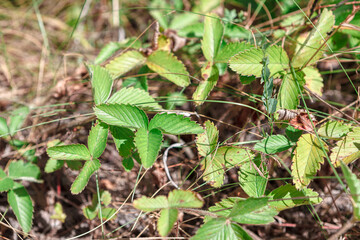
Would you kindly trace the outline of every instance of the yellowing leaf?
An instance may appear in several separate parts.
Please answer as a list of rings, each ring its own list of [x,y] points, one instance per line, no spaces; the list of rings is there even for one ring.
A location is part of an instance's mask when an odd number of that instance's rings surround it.
[[[320,96],[322,96],[323,86],[323,79],[320,74],[317,68],[311,67],[307,67],[303,69],[303,71],[305,75],[304,77],[305,81],[305,86],[311,90],[313,92],[319,95]]]
[[[216,153],[209,155],[202,160],[200,164],[201,164],[201,168],[204,172],[203,177],[205,181],[209,182],[210,185],[214,187],[220,187],[223,183],[225,171],[226,168],[231,168],[240,165],[249,161],[253,158],[254,154],[250,151],[245,148],[231,147],[225,146],[227,147],[221,147],[217,149]]]
[[[311,134],[303,134],[299,139],[297,143],[297,148],[295,149],[295,153],[293,158],[292,171],[293,180],[296,188],[299,189],[303,189],[310,183],[311,179],[316,173],[320,168],[320,163],[324,163],[324,157],[326,156],[322,150],[320,140],[315,136]],[[322,142],[324,146],[326,151],[328,151],[326,144]]]
[[[326,33],[328,33],[332,29],[335,20],[334,16],[331,11],[330,11],[325,8],[320,17],[317,24],[310,33],[310,34],[307,38],[303,43],[299,44],[298,49],[292,61],[292,66],[296,68],[304,65],[307,61],[312,60],[308,63],[311,64],[315,62],[320,58],[322,54],[321,50],[311,59],[311,57],[315,54],[318,48],[322,45],[323,41],[326,37]]]
[[[353,128],[353,131],[348,133],[346,137],[345,137],[341,140],[337,142],[337,146],[332,149],[332,152],[330,156],[331,161],[336,167],[340,166],[340,160],[341,160],[346,164],[348,164],[360,158],[360,129],[359,127],[357,128]]]

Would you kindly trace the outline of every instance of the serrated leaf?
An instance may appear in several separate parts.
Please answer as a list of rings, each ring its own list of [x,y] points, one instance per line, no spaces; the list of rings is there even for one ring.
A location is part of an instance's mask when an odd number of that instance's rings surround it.
[[[252,212],[267,205],[268,199],[269,198],[252,198],[250,197],[243,201],[239,201],[236,203],[235,203],[228,216],[228,217],[233,218],[235,218],[241,215],[247,214]]]
[[[213,212],[219,216],[228,217],[232,214],[235,214],[230,218],[234,221],[245,224],[266,224],[274,221],[273,217],[279,213],[275,209],[271,208],[267,205],[263,205],[262,201],[263,202],[267,202],[269,200],[266,198],[251,198],[245,199],[234,197],[229,197],[231,198],[224,199],[220,202],[213,206],[208,209]],[[247,211],[247,207],[250,210],[252,211]],[[238,210],[240,209],[246,209],[244,210]]]
[[[268,174],[267,168],[265,164],[261,164],[261,159],[260,155],[256,157],[250,162],[244,163],[241,167],[238,172],[239,178],[239,183],[243,190],[251,197],[259,197],[263,196],[265,191],[268,180],[267,178],[269,173]],[[261,176],[258,171],[259,171],[263,174]],[[255,168],[257,166],[258,170]]]
[[[71,187],[71,193],[74,194],[79,194],[85,187],[87,185],[90,178],[95,171],[99,169],[101,165],[98,159],[93,159],[95,160],[90,160],[85,162],[84,166],[81,170],[79,174],[73,183]]]
[[[216,65],[212,65],[209,61],[206,66],[201,69],[202,74],[201,72],[202,77],[204,80],[200,82],[196,90],[193,95],[193,99],[196,106],[198,106],[204,103],[204,100],[206,100],[209,94],[214,87],[216,85],[219,78],[219,71]]]
[[[284,71],[288,68],[289,60],[285,50],[278,46],[274,45],[267,48],[265,54],[262,49],[258,48],[252,48],[248,50],[243,51],[236,55],[230,58],[229,65],[231,69],[239,74],[249,76],[253,75],[257,77],[261,77],[261,73],[263,65],[262,61],[264,57],[268,57],[269,61],[268,67],[271,73],[271,76],[275,77],[279,76],[279,73]]]
[[[131,150],[135,147],[134,142],[134,137],[135,135],[130,129],[121,127],[114,126],[110,126],[110,131],[114,140],[115,145],[121,157],[127,157],[131,154]]]
[[[91,78],[92,91],[95,104],[95,105],[99,105],[100,104],[105,103],[110,96],[111,90],[112,90],[113,80],[108,70],[98,65],[94,66],[89,66],[89,71]]]
[[[110,99],[109,98],[108,103],[127,104],[136,105],[140,107],[140,108],[155,109],[162,109],[162,107],[157,103],[155,101],[149,94],[149,93],[139,88],[136,88],[130,87],[128,88],[123,88],[112,95]]]
[[[174,56],[173,54],[166,51],[159,50],[152,53],[148,58],[146,62],[147,66],[153,71],[158,73],[162,77],[166,78],[177,85],[183,87],[188,86],[190,83],[189,74],[186,69],[183,63]]]
[[[294,186],[290,184],[286,184],[275,189],[267,195],[273,201],[269,201],[269,206],[274,207],[277,211],[281,211],[285,209],[289,209],[298,206],[302,205],[317,204],[322,202],[322,199],[319,197],[317,192],[315,192],[311,189],[306,188],[302,190],[297,190]]]
[[[141,198],[134,200],[133,205],[136,208],[140,210],[149,212],[151,211],[155,211],[161,209],[168,208],[168,201],[166,197],[164,196],[158,196],[155,198],[150,198],[143,196]]]
[[[65,160],[66,163],[69,168],[73,170],[80,170],[82,168],[83,164],[83,162],[82,161],[74,160]]]
[[[0,134],[1,136],[5,136],[9,134],[9,130],[7,124],[6,119],[5,119],[1,117],[0,118]]]
[[[103,104],[95,107],[94,109],[96,116],[102,121],[110,125],[113,125],[121,127],[132,128],[147,128],[148,124],[148,119],[144,111],[134,106],[121,104]]]
[[[341,168],[345,178],[350,190],[351,196],[353,200],[352,202],[353,204],[353,214],[356,221],[360,220],[360,181],[355,174],[351,172],[351,171],[348,167],[344,162],[340,161]]]
[[[13,210],[16,217],[20,225],[24,232],[28,233],[31,229],[32,225],[33,211],[33,207],[32,202],[28,193],[25,188],[25,187],[18,183],[15,183],[13,189],[9,191],[7,196],[9,205],[10,205]]]
[[[52,219],[55,219],[61,221],[63,223],[64,223],[67,216],[64,212],[63,209],[62,205],[58,202],[55,204],[54,211],[55,213],[49,217]]]
[[[14,184],[14,181],[10,178],[5,175],[4,175],[0,177],[0,192],[5,192],[6,190],[6,192],[13,188]],[[1,168],[1,172],[5,174],[2,169]]]
[[[221,147],[217,149],[216,153],[211,154],[204,158],[201,162],[201,169],[204,171],[203,176],[204,180],[214,187],[219,187],[223,184],[225,171],[224,168],[229,168],[243,164],[249,161],[254,157],[253,153],[245,148],[232,147],[224,146],[226,147]]]
[[[23,124],[26,118],[30,111],[30,110],[28,107],[24,106],[17,109],[13,111],[12,110],[9,121],[9,126],[8,124],[10,135],[13,136],[16,132],[16,131],[20,129],[20,128]]]
[[[284,76],[281,85],[278,95],[278,100],[277,109],[296,109],[299,104],[299,98],[300,92],[298,86],[299,83],[301,90],[305,83],[304,76],[305,75],[301,72],[296,72],[295,77],[290,73]]]
[[[95,64],[99,64],[105,61],[111,57],[112,55],[113,54],[121,48],[120,44],[117,42],[110,42],[103,47],[101,49],[95,60]]]
[[[105,149],[107,141],[108,133],[108,127],[106,124],[97,122],[97,124],[92,126],[88,138],[88,147],[89,151],[93,158],[96,158],[100,157]]]
[[[168,206],[171,208],[200,208],[204,205],[203,201],[198,198],[195,193],[191,191],[179,190],[174,190],[169,193],[168,200]]]
[[[90,160],[91,156],[88,149],[87,149],[85,145],[81,144],[72,144],[74,145],[57,146],[51,147],[47,149],[47,154],[48,154],[50,158],[61,160]]]
[[[158,220],[157,226],[157,230],[158,230],[160,235],[164,237],[168,235],[177,219],[178,215],[178,210],[176,209],[162,209],[160,213],[160,216]]]
[[[18,161],[12,161],[9,166],[8,170],[8,174],[9,178],[16,180],[24,180],[37,182],[40,177],[41,172],[38,166],[34,164],[29,162],[25,163],[24,161],[20,160]]]
[[[98,211],[98,217],[100,218],[102,217],[103,220],[109,220],[107,219],[113,220],[117,217],[115,213],[115,216],[114,214],[116,211],[116,209],[112,208],[103,208],[100,210],[102,210],[101,212],[102,216],[101,217],[100,215],[100,211]]]
[[[196,142],[197,148],[198,151],[200,155],[205,157],[214,151],[216,148],[218,140],[219,132],[212,122],[208,119],[205,123],[205,132],[200,134],[198,134]]]
[[[142,65],[146,62],[146,59],[140,52],[133,50],[129,51],[128,51],[117,57],[105,66],[106,68],[110,73],[114,79],[132,70],[132,69]]]
[[[180,115],[173,113],[170,114],[166,113],[160,113],[156,115],[151,120],[149,124],[149,129],[160,129],[163,133],[168,134],[175,134],[173,135],[182,134],[196,134],[204,132],[203,128],[200,126],[195,122],[190,120],[190,118]]]
[[[203,38],[201,42],[202,48],[203,53],[205,57],[209,62],[213,62],[215,57],[216,57],[219,49],[223,33],[223,25],[221,21],[217,15],[212,13],[206,16],[205,15],[204,24],[204,31]]]
[[[160,149],[163,138],[161,131],[157,129],[151,129],[149,132],[148,130],[144,128],[140,128],[136,133],[134,139],[136,147],[139,153],[142,164],[145,168],[149,168],[152,166],[156,159],[158,155],[158,153]]]
[[[317,50],[322,44],[327,35],[327,33],[331,31],[335,20],[334,16],[330,10],[324,8],[324,9],[314,29],[310,33],[307,39],[302,43],[294,56],[292,60],[292,66],[296,68],[300,67],[308,61],[314,55]],[[321,49],[312,59],[309,64],[315,63],[322,55]]]
[[[323,88],[324,84],[323,83],[323,79],[318,69],[314,67],[308,66],[310,67],[307,67],[302,70],[305,75],[304,77],[306,84],[305,82],[305,86],[313,92],[319,95],[320,96],[322,96]]]
[[[132,158],[133,157],[125,157],[127,158],[123,158],[122,163],[123,166],[126,172],[127,172],[131,171],[134,166],[134,162]]]
[[[190,239],[193,240],[205,240],[203,239],[212,240],[237,239],[248,240],[252,240],[252,238],[247,234],[245,230],[240,227],[239,225],[232,223],[225,218],[215,218],[208,221],[199,228],[195,236]]]
[[[319,128],[318,131],[317,131],[320,136],[333,139],[339,139],[342,137],[346,136],[346,134],[350,131],[351,127],[347,125],[342,122],[338,121],[328,121]]]
[[[315,136],[311,134],[303,134],[299,139],[297,143],[297,147],[296,147],[292,162],[292,171],[293,181],[297,189],[305,189],[312,179],[310,178],[313,177],[320,168],[320,163],[324,163],[324,157],[326,157],[321,147],[320,140]],[[322,142],[324,146],[326,151],[328,151],[326,144]]]
[[[98,210],[97,206],[89,205],[91,206],[84,207],[83,209],[83,213],[86,218],[90,220],[94,219],[97,216]]]
[[[331,161],[336,167],[340,166],[340,160],[341,160],[346,164],[348,164],[360,158],[360,129],[358,126],[357,128],[353,128],[353,131],[348,133],[346,137],[345,137],[341,140],[337,142],[337,144],[332,150],[332,152],[330,156]]]
[[[100,51],[95,60],[95,64],[99,64],[105,61],[113,55],[114,53],[122,48],[125,48],[130,47],[134,49],[138,49],[141,47],[141,43],[140,40],[134,37],[132,38],[128,38],[120,42],[110,42],[103,47]]]
[[[289,125],[285,130],[286,136],[291,140],[289,141],[296,142],[297,142],[301,135],[302,135],[303,131],[298,129],[295,129],[293,126]]]
[[[221,49],[217,55],[215,59],[215,62],[222,63],[228,63],[231,57],[239,53],[249,49],[254,48],[254,45],[252,45],[246,42],[230,42]]]
[[[263,152],[269,154],[273,154],[284,151],[288,149],[294,145],[283,135],[271,135],[256,143],[254,147],[255,150]]]

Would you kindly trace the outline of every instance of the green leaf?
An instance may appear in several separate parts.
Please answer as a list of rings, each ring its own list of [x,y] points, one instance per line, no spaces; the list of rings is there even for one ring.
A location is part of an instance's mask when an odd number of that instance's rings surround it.
[[[1,117],[0,118],[0,135],[5,136],[9,134],[9,130],[7,124],[6,119],[5,119]]]
[[[82,168],[83,164],[83,162],[76,160],[67,160],[65,161],[68,167],[73,170],[80,170]]]
[[[336,167],[340,166],[340,160],[341,160],[346,164],[348,164],[360,158],[360,129],[358,126],[357,128],[353,128],[353,131],[348,133],[346,137],[345,137],[341,140],[337,142],[337,144],[332,150],[332,152],[330,156],[331,161]]]
[[[173,54],[166,51],[159,50],[152,53],[148,58],[146,63],[149,68],[163,77],[166,78],[177,85],[183,87],[188,86],[190,83],[189,74],[186,69],[183,63],[176,58]]]
[[[297,142],[301,135],[302,135],[303,131],[298,129],[295,129],[293,126],[289,125],[285,130],[286,136],[291,140],[289,141],[296,142]]]
[[[299,90],[297,83],[297,81],[301,89],[305,83],[304,76],[305,75],[301,72],[297,72],[294,80],[294,76],[290,73],[284,76],[281,85],[278,95],[278,100],[277,109],[296,109],[299,104],[299,96],[301,92]]]
[[[200,82],[196,90],[193,95],[193,100],[195,101],[195,105],[199,106],[200,105],[204,103],[204,100],[206,100],[209,94],[216,84],[219,78],[219,73],[218,69],[215,65],[211,65],[211,62],[208,62],[206,66],[201,69],[201,73],[202,77],[204,80]]]
[[[107,105],[103,104],[95,107],[94,109],[96,116],[102,121],[110,125],[113,125],[121,127],[132,128],[138,129],[139,128],[147,128],[148,124],[148,119],[144,111],[134,106],[121,104],[111,104]]]
[[[95,205],[91,205],[83,208],[83,213],[86,218],[90,220],[94,219],[97,215],[98,211],[98,209],[97,205],[93,206]]]
[[[17,130],[21,129],[20,128],[23,124],[26,118],[30,111],[28,107],[24,106],[25,107],[21,107],[11,112],[9,123],[9,131],[11,136],[13,136]]]
[[[163,196],[159,196],[155,198],[148,198],[144,196],[141,198],[134,201],[134,207],[141,210],[146,211],[155,211],[161,209],[160,216],[157,226],[158,226],[158,230],[161,236],[165,236],[168,235],[177,219],[178,213],[177,208],[201,208],[203,205],[203,201],[197,198],[194,192],[181,190],[174,190],[169,193],[168,199]]]
[[[74,194],[79,194],[84,189],[88,182],[91,176],[95,171],[99,169],[101,165],[98,159],[93,159],[95,160],[90,160],[85,162],[84,166],[79,174],[73,183],[71,187],[71,193]]]
[[[61,221],[63,223],[64,223],[67,216],[64,212],[63,209],[62,205],[58,202],[55,204],[54,211],[55,213],[49,217],[52,219],[55,219]]]
[[[122,163],[123,166],[126,172],[127,172],[131,171],[134,166],[134,162],[132,158],[133,157],[125,157],[127,158],[123,158]]]
[[[105,66],[106,68],[110,73],[114,79],[132,70],[132,69],[142,65],[146,62],[146,59],[140,52],[133,50],[129,51],[128,51],[117,57]]]
[[[136,88],[131,87],[127,88],[123,88],[112,95],[112,96],[108,101],[108,103],[126,104],[137,105],[141,108],[154,109],[162,109],[162,107],[157,103],[155,101],[149,94],[149,93],[139,88]]]
[[[288,68],[289,60],[285,50],[278,46],[275,45],[268,47],[264,53],[262,49],[258,48],[252,48],[248,50],[243,51],[236,55],[230,58],[229,65],[231,69],[239,74],[249,76],[253,75],[257,77],[261,77],[261,73],[263,66],[262,62],[264,57],[268,57],[269,61],[268,67],[271,73],[271,76],[275,77],[279,76],[280,72],[284,71]]]
[[[95,63],[93,64],[99,64],[105,61],[110,58],[113,54],[122,48],[125,48],[130,47],[134,49],[139,49],[141,46],[141,41],[135,38],[128,38],[120,42],[110,42],[103,47],[100,51],[95,60]]]
[[[47,154],[48,154],[50,158],[61,160],[90,160],[91,156],[88,149],[87,149],[85,145],[79,144],[72,144],[74,145],[57,146],[51,147],[47,149]]]
[[[89,71],[91,78],[92,89],[95,105],[99,105],[100,104],[105,103],[110,96],[111,90],[112,90],[113,80],[108,70],[98,65],[94,66],[89,66]]]
[[[253,158],[254,154],[250,151],[245,148],[231,147],[226,146],[218,148],[216,152],[202,159],[201,163],[201,169],[204,171],[203,176],[204,180],[214,187],[219,187],[223,184],[225,171],[224,167],[230,168],[232,167],[239,166],[249,161]]]
[[[168,201],[166,197],[164,196],[158,196],[155,198],[150,198],[143,196],[141,198],[134,200],[133,205],[136,208],[140,210],[149,212],[151,211],[155,211],[161,209],[168,208]]]
[[[28,193],[25,188],[25,187],[18,183],[15,183],[13,189],[9,191],[7,196],[8,198],[8,202],[11,207],[12,208],[17,219],[20,225],[24,232],[28,233],[31,229],[32,225],[33,211],[33,207],[32,202]]]
[[[344,162],[340,161],[341,165],[341,168],[345,178],[350,190],[351,196],[353,200],[352,202],[353,204],[353,209],[354,219],[358,221],[360,220],[360,182],[356,175],[353,173],[351,171],[348,167]]]
[[[197,23],[199,19],[199,15],[196,14],[192,12],[182,12],[184,13],[177,14],[175,15],[170,24],[169,28],[171,29],[178,30],[182,29],[187,26],[190,26]]]
[[[221,49],[214,60],[218,63],[228,63],[231,57],[239,53],[249,49],[254,48],[254,45],[252,45],[246,42],[230,42]]]
[[[266,164],[261,164],[261,158],[259,154],[258,156],[254,158],[251,162],[244,163],[241,167],[238,172],[239,178],[239,183],[242,188],[245,192],[247,194],[251,197],[259,197],[263,196],[265,191],[268,180],[267,177],[268,177],[268,173],[267,169]],[[259,170],[262,174],[261,176],[258,172]],[[257,167],[258,171],[257,171],[255,167]]]
[[[205,240],[203,239],[212,240],[237,239],[248,240],[252,240],[252,238],[247,234],[245,230],[240,227],[239,225],[232,223],[225,218],[215,218],[208,221],[199,228],[195,236],[190,239],[193,240]]]
[[[173,113],[170,114],[166,113],[160,113],[156,115],[155,115],[149,124],[149,129],[160,129],[163,133],[168,134],[175,134],[173,135],[182,134],[195,134],[204,132],[203,128],[200,126],[195,122],[190,120],[190,118],[180,115]]]
[[[16,180],[24,180],[38,182],[38,179],[40,179],[40,174],[41,172],[38,166],[34,164],[29,162],[25,163],[25,162],[21,160],[19,161],[12,161],[9,166],[8,170],[8,174],[9,178]]]
[[[131,154],[131,150],[135,147],[134,142],[134,137],[135,135],[130,129],[121,127],[114,126],[110,126],[110,131],[114,140],[114,142],[119,153],[121,157],[127,157]]]
[[[100,51],[95,60],[95,63],[96,65],[101,63],[105,61],[111,57],[115,52],[121,49],[121,47],[119,43],[117,42],[110,42],[104,46]]]
[[[98,211],[98,216],[99,218],[102,217],[103,220],[109,220],[107,219],[113,220],[117,217],[115,213],[115,216],[114,214],[116,211],[116,209],[112,208],[102,208],[101,211],[102,209],[101,213],[102,215],[101,217],[100,215],[100,211]]]
[[[268,197],[270,197],[269,206],[274,207],[278,211],[280,211],[302,205],[317,204],[322,202],[322,199],[319,197],[317,192],[315,192],[311,189],[306,188],[302,190],[297,190],[294,186],[290,184],[286,184],[275,189],[269,193]]]
[[[206,15],[204,21],[204,32],[202,42],[201,41],[202,46],[202,50],[205,57],[209,62],[213,62],[215,57],[216,57],[219,49],[223,33],[223,25],[221,21],[217,15],[212,13],[213,14]]]
[[[93,158],[97,158],[100,157],[105,149],[108,135],[108,127],[106,124],[97,122],[96,125],[93,125],[89,134],[88,139],[88,145],[89,151]]]
[[[263,205],[263,203],[269,200],[266,198],[251,198],[245,199],[234,197],[229,197],[231,198],[224,199],[220,202],[213,206],[208,209],[219,216],[228,217],[232,214],[235,214],[230,219],[239,223],[248,224],[266,224],[274,221],[273,217],[279,213],[275,209],[271,208],[267,205]],[[252,211],[242,210],[248,208]]]
[[[164,237],[168,235],[177,219],[178,215],[178,210],[176,209],[162,209],[160,213],[160,216],[158,220],[157,227],[158,230],[160,235]]]
[[[171,208],[200,208],[203,206],[204,202],[200,199],[197,197],[195,193],[191,191],[179,190],[174,190],[169,193],[168,200],[168,206]]]
[[[217,7],[221,4],[221,1],[219,0],[200,0],[194,7],[192,10],[194,12],[207,13],[211,11]]]
[[[210,154],[216,149],[219,135],[219,132],[212,122],[208,119],[205,123],[205,132],[200,134],[198,134],[196,141],[197,149],[200,155],[205,157]]]
[[[323,88],[324,84],[323,83],[323,79],[320,74],[318,69],[314,67],[308,66],[310,67],[307,67],[302,70],[305,75],[304,77],[306,84],[305,82],[305,86],[313,92],[319,95],[320,96],[322,96]]]
[[[14,182],[11,178],[7,177],[7,176],[4,171],[0,168],[0,192],[4,192],[9,190],[13,188],[14,184]]]
[[[351,129],[351,127],[347,125],[340,121],[329,121],[324,124],[318,129],[318,134],[323,137],[328,138],[335,139],[339,139],[345,136]]]
[[[297,51],[292,60],[292,66],[296,68],[303,66],[315,53],[322,44],[324,39],[327,37],[327,33],[331,31],[335,20],[334,16],[330,10],[324,8],[324,9],[316,25],[312,30],[306,40],[299,45]],[[322,50],[320,50],[312,59],[309,64],[315,63],[322,55]]]
[[[268,202],[268,198],[249,198],[243,201],[239,201],[236,203],[234,205],[230,213],[229,213],[228,217],[233,218],[235,218],[242,215],[250,213],[258,209],[266,206]]]
[[[145,168],[149,168],[152,166],[156,159],[158,155],[158,153],[160,149],[163,138],[161,131],[157,129],[151,129],[149,132],[148,130],[144,128],[140,128],[136,133],[134,139],[136,147],[138,150],[140,157],[142,163]]]
[[[297,189],[301,189],[305,188],[310,183],[311,179],[316,173],[320,168],[320,163],[324,163],[324,157],[326,157],[321,147],[320,140],[315,136],[311,134],[303,134],[298,141],[294,156],[292,162],[293,162],[292,167],[292,171],[293,181]],[[326,151],[328,151],[326,144],[322,142],[324,146]]]
[[[273,154],[284,151],[288,149],[294,145],[283,135],[272,135],[267,137],[255,144],[254,149],[255,150],[263,152],[269,154]]]

